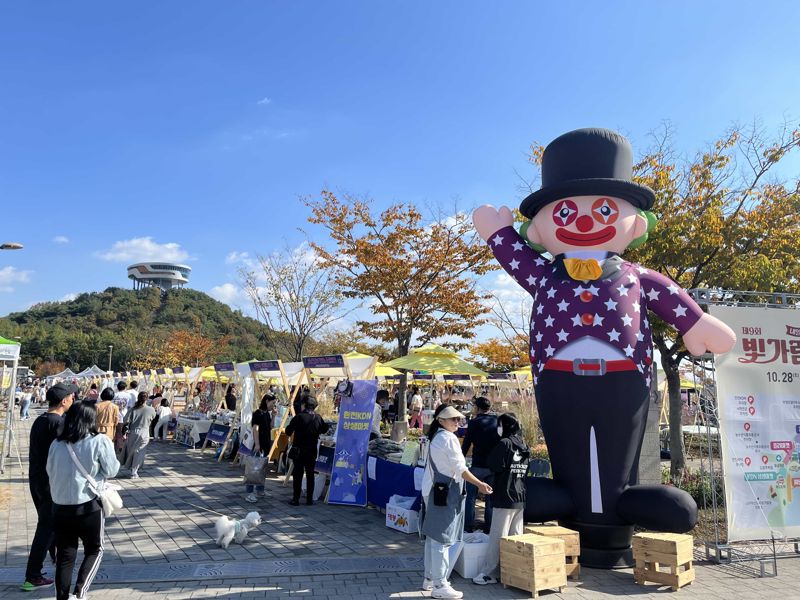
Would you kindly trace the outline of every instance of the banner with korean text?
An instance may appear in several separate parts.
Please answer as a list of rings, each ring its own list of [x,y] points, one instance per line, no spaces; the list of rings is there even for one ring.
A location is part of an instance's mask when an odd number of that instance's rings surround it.
[[[800,458],[797,451],[800,446],[800,310],[790,309],[711,306],[710,312],[734,329],[737,336],[736,346],[731,352],[716,358],[720,436],[725,483],[728,541],[741,541],[800,536]]]
[[[358,380],[352,382],[352,392],[350,396],[342,395],[339,413],[339,418],[336,434],[336,444],[333,464],[331,470],[331,481],[328,498],[328,504],[343,504],[357,506],[365,506],[367,502],[367,485],[366,466],[370,432],[377,391],[377,382],[373,380]]]

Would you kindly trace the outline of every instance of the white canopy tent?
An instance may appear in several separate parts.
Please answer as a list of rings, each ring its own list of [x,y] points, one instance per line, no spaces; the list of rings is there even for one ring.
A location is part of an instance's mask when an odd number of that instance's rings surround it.
[[[2,450],[0,456],[0,473],[4,473],[6,456],[10,454],[10,447],[13,440],[13,415],[16,384],[16,375],[20,352],[20,343],[0,337],[0,363],[2,363],[2,373],[0,377],[0,399],[4,390],[8,389],[7,410],[5,427],[2,438]],[[22,464],[19,455],[19,451],[17,447],[17,456],[20,463],[20,470],[22,470]],[[10,377],[5,376],[10,368]]]
[[[101,369],[98,366],[94,365],[73,376],[80,379],[89,378],[93,378],[98,377],[102,378],[106,377],[106,372]]]

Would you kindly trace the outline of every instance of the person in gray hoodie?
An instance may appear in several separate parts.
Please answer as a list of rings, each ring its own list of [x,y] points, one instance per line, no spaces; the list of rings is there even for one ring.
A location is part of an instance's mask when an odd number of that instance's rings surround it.
[[[481,572],[473,579],[474,583],[481,585],[497,583],[500,539],[510,535],[518,535],[523,533],[524,520],[523,515],[526,499],[525,477],[531,453],[523,438],[520,424],[515,414],[510,412],[498,416],[497,433],[501,438],[488,455],[488,468],[493,472],[493,513],[490,534],[489,545]]]

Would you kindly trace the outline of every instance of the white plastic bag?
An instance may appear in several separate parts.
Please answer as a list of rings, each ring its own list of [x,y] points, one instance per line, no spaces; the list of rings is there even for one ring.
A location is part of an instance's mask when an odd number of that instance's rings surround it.
[[[417,497],[409,497],[397,495],[392,495],[388,501],[387,504],[407,509],[411,509]]]

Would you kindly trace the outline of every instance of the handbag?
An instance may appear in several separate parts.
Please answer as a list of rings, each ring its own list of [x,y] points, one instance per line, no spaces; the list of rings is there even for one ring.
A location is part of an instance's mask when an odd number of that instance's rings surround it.
[[[77,457],[70,443],[66,445],[72,459],[78,469],[88,482],[90,487],[102,504],[103,511],[106,517],[110,516],[123,507],[123,502],[118,490],[123,489],[119,486],[114,484],[110,484],[104,481],[99,483],[87,472]]]
[[[289,450],[287,454],[287,456],[290,460],[295,461],[299,459],[300,457],[300,448],[297,446],[293,445]]]
[[[258,456],[248,456],[244,458],[245,473],[244,475],[245,483],[250,484],[263,485],[266,478],[268,467],[268,459],[262,455]]]

